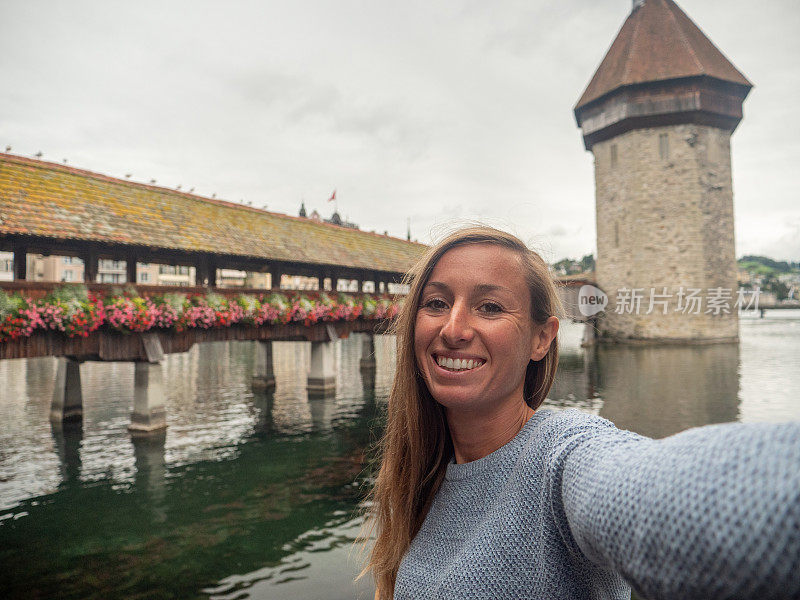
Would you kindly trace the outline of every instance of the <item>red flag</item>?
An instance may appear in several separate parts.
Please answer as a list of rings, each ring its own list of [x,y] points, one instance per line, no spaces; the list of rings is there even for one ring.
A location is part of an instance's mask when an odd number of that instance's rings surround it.
[[[331,196],[328,200],[328,202],[333,201],[336,199],[336,190],[334,190]]]

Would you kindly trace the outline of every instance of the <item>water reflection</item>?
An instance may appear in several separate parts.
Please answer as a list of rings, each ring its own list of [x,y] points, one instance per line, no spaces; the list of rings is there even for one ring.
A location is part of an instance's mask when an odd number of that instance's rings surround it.
[[[80,450],[83,439],[83,430],[82,421],[74,421],[58,422],[51,422],[51,429],[54,445],[54,449],[59,461],[61,479],[63,484],[70,484],[79,480],[82,466]]]
[[[151,521],[155,523],[163,523],[167,520],[166,489],[167,470],[165,456],[166,430],[161,430],[150,434],[145,435],[133,433],[131,437],[134,455],[136,472],[135,481],[135,487],[145,498]]]
[[[577,408],[593,414],[598,414],[602,403],[597,391],[596,362],[583,352],[573,348],[566,352],[560,352],[559,366],[555,380],[545,406],[553,408]]]
[[[597,385],[603,404],[599,414],[612,421],[620,428],[630,429],[651,437],[664,437],[692,427],[713,423],[737,421],[739,401],[739,344],[715,344],[706,346],[674,346],[658,347],[602,346],[596,349]]]

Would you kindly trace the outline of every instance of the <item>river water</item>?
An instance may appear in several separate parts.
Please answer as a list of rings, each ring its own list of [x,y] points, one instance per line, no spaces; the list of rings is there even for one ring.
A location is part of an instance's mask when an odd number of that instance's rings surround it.
[[[127,432],[133,389],[133,365],[122,363],[85,363],[81,368],[84,391],[83,426],[51,427],[48,416],[55,372],[54,358],[0,362],[0,598],[34,598],[326,599],[371,598],[374,592],[370,581],[352,582],[358,571],[359,504],[369,483],[367,450],[380,434],[382,410],[393,376],[394,340],[386,335],[376,338],[377,373],[371,377],[359,373],[360,335],[336,343],[338,378],[336,397],[309,401],[304,387],[310,346],[296,342],[274,343],[277,389],[270,394],[251,390],[254,350],[251,342],[203,344],[182,355],[169,355],[164,364],[169,428],[162,435],[138,438]],[[738,345],[580,348],[581,325],[562,325],[562,367],[546,405],[557,408],[573,407],[609,418],[620,427],[658,438],[708,423],[800,420],[800,311],[768,311],[766,319],[742,319]]]

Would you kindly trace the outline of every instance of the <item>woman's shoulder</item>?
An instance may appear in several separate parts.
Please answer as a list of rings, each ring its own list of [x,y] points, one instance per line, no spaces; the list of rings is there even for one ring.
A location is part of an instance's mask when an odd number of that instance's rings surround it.
[[[606,434],[619,432],[624,435],[630,433],[618,429],[614,423],[602,417],[573,408],[564,409],[540,408],[534,416],[539,418],[534,426],[539,435],[562,438],[566,436],[579,435]]]
[[[553,458],[567,454],[578,446],[585,444],[617,445],[651,440],[634,432],[618,429],[614,423],[600,416],[575,409],[562,409],[542,408],[533,416],[536,420],[530,428],[527,447],[529,451],[548,454]]]

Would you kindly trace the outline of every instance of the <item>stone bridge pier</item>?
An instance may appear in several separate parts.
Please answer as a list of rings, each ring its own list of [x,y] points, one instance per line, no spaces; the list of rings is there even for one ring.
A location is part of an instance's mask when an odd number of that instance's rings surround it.
[[[57,354],[57,366],[49,419],[56,425],[82,421],[83,403],[81,364],[87,361],[134,362],[133,404],[129,429],[134,434],[148,434],[160,432],[167,427],[166,398],[163,363],[166,353],[187,352],[195,343],[255,339],[255,357],[252,380],[252,389],[267,392],[274,391],[276,384],[272,341],[309,341],[311,349],[306,385],[309,399],[327,398],[335,395],[337,384],[335,344],[337,339],[354,334],[362,335],[362,354],[359,364],[365,388],[373,388],[375,371],[374,336],[385,329],[386,323],[382,321],[354,321],[342,323],[320,323],[308,326],[298,324],[277,326],[271,331],[219,329],[178,333],[150,332],[133,335],[98,333],[90,337],[67,340],[57,337],[46,337],[30,341],[27,346],[20,346],[20,355],[32,357]],[[57,348],[55,341],[63,345]]]
[[[163,374],[161,361],[154,362],[136,361],[134,369],[134,397],[129,430],[134,433],[149,433],[167,428]],[[84,362],[71,357],[59,357],[50,414],[50,420],[55,423],[78,421],[82,420],[83,410],[83,399],[81,383],[80,364]]]

